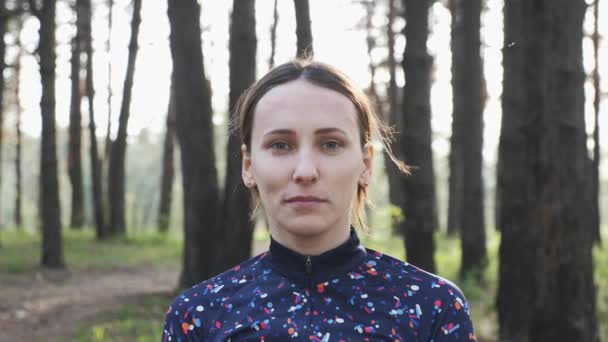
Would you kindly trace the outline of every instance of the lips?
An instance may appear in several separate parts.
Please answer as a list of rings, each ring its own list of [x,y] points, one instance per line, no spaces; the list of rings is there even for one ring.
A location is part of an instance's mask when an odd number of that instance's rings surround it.
[[[293,196],[295,197],[291,197],[286,200],[287,203],[301,202],[306,203],[311,202],[309,203],[321,202],[325,202],[325,200],[321,198],[314,196]]]

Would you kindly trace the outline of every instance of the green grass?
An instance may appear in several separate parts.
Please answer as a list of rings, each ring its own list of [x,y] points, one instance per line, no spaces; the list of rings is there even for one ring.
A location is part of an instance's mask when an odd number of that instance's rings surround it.
[[[75,337],[71,337],[65,341],[97,342],[106,341],[112,341],[116,342],[127,341],[135,341],[139,342],[158,341],[161,335],[166,310],[173,297],[170,295],[149,295],[135,299],[134,302],[109,311],[99,317],[93,322],[80,330]]]
[[[144,234],[126,238],[115,239],[99,242],[95,240],[94,232],[90,229],[76,231],[72,230],[63,230],[64,256],[67,267],[72,270],[87,268],[111,268],[119,266],[135,266],[149,264],[179,264],[181,253],[181,242],[178,236],[155,234]],[[40,259],[40,236],[21,231],[0,231],[0,240],[2,244],[0,248],[0,270],[4,273],[14,274],[32,272],[39,269]]]

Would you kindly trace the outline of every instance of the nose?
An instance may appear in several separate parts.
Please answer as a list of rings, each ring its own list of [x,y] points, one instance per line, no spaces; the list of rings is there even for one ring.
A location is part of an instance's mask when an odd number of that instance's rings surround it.
[[[309,152],[303,152],[298,155],[297,163],[293,173],[293,180],[297,183],[310,183],[315,182],[319,179],[319,174],[315,159]]]

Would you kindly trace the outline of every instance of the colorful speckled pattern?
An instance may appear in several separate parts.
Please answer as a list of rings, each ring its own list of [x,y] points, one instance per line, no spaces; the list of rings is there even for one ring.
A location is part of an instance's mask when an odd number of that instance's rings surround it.
[[[356,233],[352,229],[349,240],[334,250],[312,257],[300,255],[273,241],[268,251],[241,264],[224,273],[191,288],[176,298],[167,311],[162,341],[397,341],[476,341],[467,303],[461,292],[454,284],[409,264],[372,250],[361,247]]]

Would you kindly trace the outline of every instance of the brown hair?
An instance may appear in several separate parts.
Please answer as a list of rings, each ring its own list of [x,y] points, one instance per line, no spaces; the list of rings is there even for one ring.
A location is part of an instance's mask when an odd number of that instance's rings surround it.
[[[374,139],[378,140],[392,161],[402,173],[409,174],[409,168],[405,163],[394,156],[390,147],[394,132],[392,128],[381,122],[375,113],[369,99],[362,90],[355,86],[353,81],[345,74],[331,65],[306,59],[298,59],[278,66],[273,69],[244,92],[237,103],[231,126],[240,133],[242,144],[246,145],[247,151],[250,152],[250,147],[254,113],[256,105],[265,94],[274,87],[299,79],[303,79],[315,85],[336,91],[347,97],[354,105],[357,111],[361,140],[361,149],[365,148]],[[358,185],[356,198],[352,205],[354,217],[363,231],[368,232],[365,211],[366,205],[372,205],[367,192],[367,187]],[[261,210],[259,195],[257,188],[251,188],[252,200],[252,217],[259,215]]]

